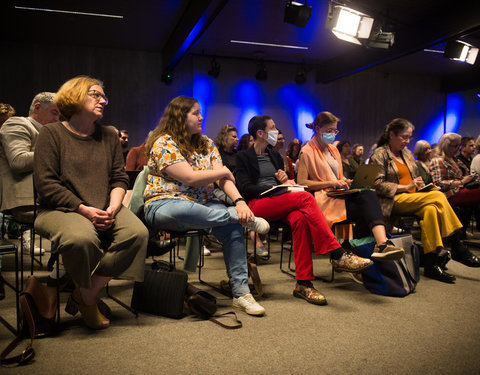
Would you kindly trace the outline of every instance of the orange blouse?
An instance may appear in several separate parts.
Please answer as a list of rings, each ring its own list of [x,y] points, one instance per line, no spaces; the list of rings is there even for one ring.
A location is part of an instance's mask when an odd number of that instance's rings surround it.
[[[407,185],[411,183],[412,182],[412,178],[409,170],[405,163],[400,163],[400,162],[394,159],[394,161],[398,169],[399,173],[399,184],[402,185]],[[413,193],[417,191],[415,187],[407,191],[410,193]]]

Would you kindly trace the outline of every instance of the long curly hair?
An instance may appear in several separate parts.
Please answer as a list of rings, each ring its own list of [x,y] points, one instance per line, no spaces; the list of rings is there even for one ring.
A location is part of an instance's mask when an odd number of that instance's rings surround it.
[[[173,99],[166,107],[157,127],[153,131],[146,141],[145,150],[146,156],[149,157],[153,145],[158,138],[163,135],[170,135],[177,145],[183,157],[188,160],[196,152],[200,154],[206,154],[208,151],[208,142],[207,137],[201,134],[193,134],[190,139],[186,129],[186,121],[188,113],[197,102],[194,98],[180,96]]]

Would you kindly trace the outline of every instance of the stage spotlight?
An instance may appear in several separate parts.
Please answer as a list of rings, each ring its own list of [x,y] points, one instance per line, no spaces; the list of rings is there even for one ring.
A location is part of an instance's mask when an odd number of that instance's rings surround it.
[[[307,76],[305,68],[301,66],[300,65],[297,69],[294,80],[296,84],[302,84],[306,83],[307,79]]]
[[[372,31],[370,37],[365,41],[365,45],[368,47],[373,48],[380,48],[387,49],[391,47],[393,45],[394,41],[394,33],[392,32],[383,32],[380,27],[378,30]]]
[[[476,95],[479,100],[480,98],[480,90],[476,92]]]
[[[330,1],[326,24],[325,27],[331,30],[337,38],[353,43],[361,45],[363,43],[358,39],[365,39],[369,38],[373,25],[374,19],[368,15],[347,7],[339,5],[335,5]]]
[[[268,75],[267,74],[267,70],[265,65],[263,61],[259,61],[257,65],[257,70],[255,76],[256,79],[260,81],[264,81],[267,80]]]
[[[464,62],[472,65],[474,64],[479,51],[479,49],[465,42],[458,40],[454,41],[448,41],[444,53],[444,57],[446,57],[458,61]]]
[[[293,24],[298,27],[305,28],[311,16],[312,12],[312,8],[307,5],[307,1],[305,0],[305,4],[300,3],[295,1],[287,1],[284,14],[284,22]]]
[[[161,77],[161,81],[165,83],[166,85],[170,85],[172,83],[173,79],[173,73],[170,71],[166,71],[162,73]]]
[[[209,75],[217,79],[220,73],[220,64],[217,62],[215,57],[213,57],[211,63],[211,67],[209,71],[208,70],[208,75]]]

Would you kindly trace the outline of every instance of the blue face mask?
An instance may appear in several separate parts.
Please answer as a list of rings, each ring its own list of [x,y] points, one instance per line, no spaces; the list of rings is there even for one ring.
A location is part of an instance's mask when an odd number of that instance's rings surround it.
[[[334,142],[336,137],[336,134],[332,133],[323,133],[322,135],[322,139],[326,144],[330,144]]]

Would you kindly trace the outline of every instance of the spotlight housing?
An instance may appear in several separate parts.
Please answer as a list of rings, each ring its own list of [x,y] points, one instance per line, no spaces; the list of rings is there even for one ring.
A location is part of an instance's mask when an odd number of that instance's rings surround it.
[[[173,79],[173,72],[171,71],[164,71],[161,76],[161,81],[165,83],[166,85],[170,85],[172,83]]]
[[[458,40],[454,40],[452,41],[448,41],[444,52],[444,57],[450,58],[450,59],[458,61],[467,63],[472,65],[474,64],[479,51],[479,49],[465,42]]]
[[[299,66],[297,69],[294,80],[296,84],[305,84],[307,80],[307,74],[305,69],[303,66]]]
[[[268,76],[266,67],[264,62],[263,61],[259,61],[257,65],[257,70],[255,76],[256,79],[260,81],[264,81],[267,80]]]
[[[360,40],[369,38],[373,25],[374,19],[371,17],[365,14],[350,8],[340,5],[336,5],[331,2],[329,4],[329,8],[325,27],[331,30],[336,37],[342,40],[360,45],[362,44]]]
[[[306,0],[304,4],[295,1],[287,1],[284,14],[284,22],[292,24],[298,27],[305,28],[308,22],[311,17],[312,11],[312,7],[308,6]]]
[[[209,75],[215,78],[218,78],[220,71],[221,68],[219,63],[217,62],[215,57],[214,57],[211,62],[211,66],[209,72],[208,70],[208,75]]]

